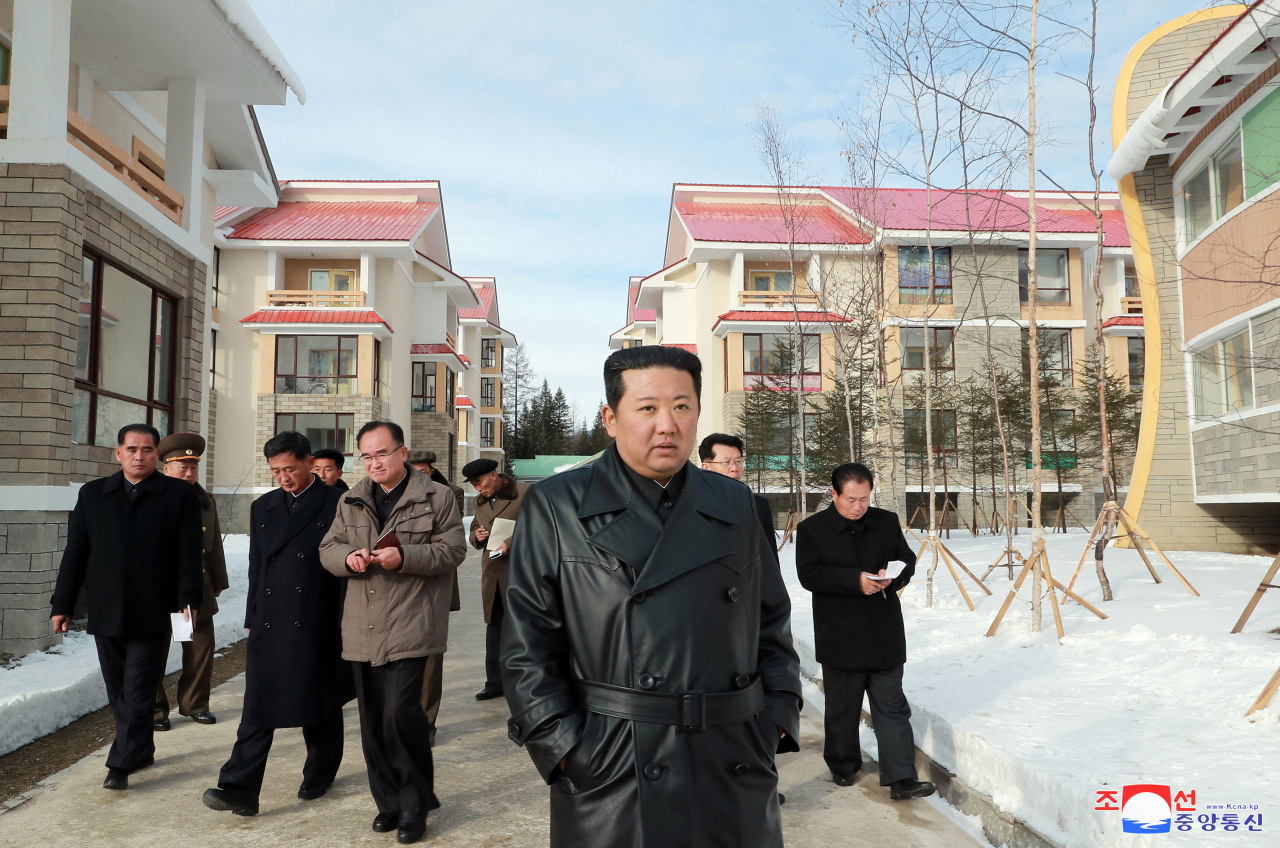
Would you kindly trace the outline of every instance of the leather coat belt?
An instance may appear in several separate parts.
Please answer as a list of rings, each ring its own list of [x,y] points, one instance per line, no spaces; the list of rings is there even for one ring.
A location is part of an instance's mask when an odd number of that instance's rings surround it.
[[[580,680],[574,682],[581,706],[588,711],[628,720],[676,726],[691,731],[704,731],[707,726],[738,723],[751,719],[763,710],[765,701],[762,681],[758,678],[738,691],[708,694],[703,690],[683,690],[672,693],[628,688]]]

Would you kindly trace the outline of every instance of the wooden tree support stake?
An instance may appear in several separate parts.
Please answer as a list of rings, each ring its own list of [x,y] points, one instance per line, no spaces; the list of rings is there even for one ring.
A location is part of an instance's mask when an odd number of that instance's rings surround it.
[[[1088,554],[1108,526],[1112,526],[1108,521],[1114,521],[1125,528],[1125,533],[1116,535],[1111,538],[1129,537],[1155,583],[1162,583],[1153,565],[1143,548],[1143,542],[1154,551],[1164,563],[1193,595],[1198,597],[1200,594],[1179,571],[1154,541],[1128,513],[1115,501],[1108,501],[1103,507],[1093,528],[1071,579],[1068,583],[1066,589],[1074,588]]]
[[[1043,571],[1047,585],[1059,640],[1064,636],[1060,610],[1054,591],[1055,587],[1063,592],[1065,596],[1073,598],[1092,613],[1104,620],[1108,617],[1052,577],[1047,556],[1042,541],[1025,560],[1016,580],[985,636],[995,636],[999,626],[1026,578],[1031,572],[1037,558],[1041,558]]]
[[[946,565],[970,610],[974,612],[976,608],[967,592],[959,575],[956,570],[957,566],[976,583],[988,596],[993,594],[980,579],[975,576],[934,534],[923,540],[909,527],[905,531],[921,545],[916,557],[917,563],[921,561],[926,550],[930,550],[930,541],[937,545],[936,552]],[[900,598],[907,587],[905,585],[898,593]]]
[[[1006,567],[1008,570],[1008,579],[1014,579],[1014,558],[1020,563],[1026,561],[1017,549],[1009,546],[1006,546],[983,575],[982,580],[985,580],[997,567]]]
[[[1280,555],[1277,555],[1256,591],[1246,606],[1238,621],[1230,632],[1234,634],[1241,632],[1261,598],[1269,588],[1280,588],[1280,586],[1272,583],[1280,567]]]
[[[1271,698],[1280,686],[1280,669],[1278,669],[1260,695],[1246,714],[1247,716],[1265,708],[1268,704]]]

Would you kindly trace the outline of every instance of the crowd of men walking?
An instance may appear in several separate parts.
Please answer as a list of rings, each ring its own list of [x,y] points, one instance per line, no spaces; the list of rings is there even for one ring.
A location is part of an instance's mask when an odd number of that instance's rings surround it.
[[[551,791],[551,844],[558,846],[780,846],[782,838],[775,755],[798,750],[799,670],[769,504],[741,483],[745,445],[736,437],[713,433],[698,448],[701,470],[690,462],[700,405],[701,367],[697,357],[675,347],[620,350],[606,360],[604,423],[615,442],[593,462],[530,487],[501,472],[494,460],[473,460],[461,472],[477,493],[469,540],[463,530],[464,492],[436,471],[434,453],[408,450],[400,425],[372,420],[354,439],[365,476],[350,488],[343,480],[344,455],[313,448],[300,432],[280,432],[262,447],[276,487],[250,509],[245,696],[235,744],[204,804],[214,810],[255,815],[275,730],[300,727],[307,748],[298,798],[314,802],[330,789],[343,758],[343,705],[357,699],[363,753],[376,812],[371,827],[408,843],[424,837],[428,812],[439,807],[432,756],[450,611],[460,609],[457,572],[469,544],[481,551],[487,677],[477,700],[505,697],[510,708],[509,737],[525,748]],[[209,709],[216,598],[229,585],[216,507],[196,481],[205,440],[133,423],[118,435],[119,472],[81,487],[51,607],[54,630],[67,632],[82,587],[116,726],[104,788],[127,790],[131,774],[154,763],[154,733],[171,728],[163,677],[172,633],[191,626],[178,687],[178,713],[202,724],[217,721]],[[832,505],[798,526],[796,571],[813,594],[817,651],[826,684],[826,760],[837,785],[850,785],[862,764],[857,729],[864,692],[870,699],[881,756],[880,780],[897,800],[929,795],[935,788],[917,779],[907,701],[901,689],[906,645],[896,591],[911,579],[915,560],[893,513],[869,506],[875,478],[867,467],[851,462],[832,473]],[[514,535],[497,545],[502,519],[515,521]],[[885,569],[895,559],[907,567],[892,579]]]

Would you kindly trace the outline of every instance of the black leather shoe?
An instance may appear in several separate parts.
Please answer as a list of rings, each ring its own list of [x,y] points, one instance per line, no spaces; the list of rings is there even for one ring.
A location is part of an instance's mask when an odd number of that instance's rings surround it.
[[[203,712],[190,716],[191,720],[197,723],[205,725],[215,725],[217,720],[215,715],[206,709]]]
[[[389,832],[397,828],[400,817],[399,812],[391,812],[389,813],[381,813],[376,816],[372,824],[372,830],[379,833],[384,833]]]
[[[212,810],[219,811],[229,811],[236,815],[245,816],[255,816],[259,811],[258,798],[243,790],[214,788],[210,788],[204,794],[202,799],[205,806]]]
[[[852,786],[856,781],[858,777],[858,772],[844,773],[833,773],[833,780],[836,785],[843,786]]]
[[[891,784],[891,799],[896,800],[925,797],[934,794],[937,786],[930,782],[924,782],[913,779],[904,779]]]
[[[786,800],[784,793],[778,793],[778,798],[780,806],[785,804]]]
[[[103,788],[113,790],[128,790],[128,772],[122,769],[109,769],[108,774],[103,784]]]
[[[425,818],[407,814],[400,817],[397,833],[397,841],[402,844],[407,844],[416,842],[424,836],[427,828]]]
[[[475,700],[482,701],[498,698],[504,696],[504,690],[500,687],[491,687],[486,685],[484,689],[475,695]]]
[[[169,731],[171,728],[171,720],[167,717],[164,718],[153,720],[153,727],[154,731],[161,732]]]
[[[332,781],[314,786],[302,785],[297,794],[298,799],[309,801],[317,799],[324,796],[332,785]]]

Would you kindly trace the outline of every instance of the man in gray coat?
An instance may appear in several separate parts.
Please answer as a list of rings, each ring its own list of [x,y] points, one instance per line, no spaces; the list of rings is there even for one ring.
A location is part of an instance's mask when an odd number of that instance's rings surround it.
[[[367,476],[342,497],[333,523],[320,547],[321,565],[332,574],[349,578],[342,618],[343,658],[353,662],[360,714],[362,742],[372,794],[378,809],[372,828],[379,833],[397,829],[400,843],[415,842],[425,834],[427,812],[440,806],[434,792],[429,723],[421,704],[427,657],[446,652],[453,573],[467,555],[461,519],[451,492],[408,464],[403,430],[391,421],[372,421],[360,429],[356,442]]]

